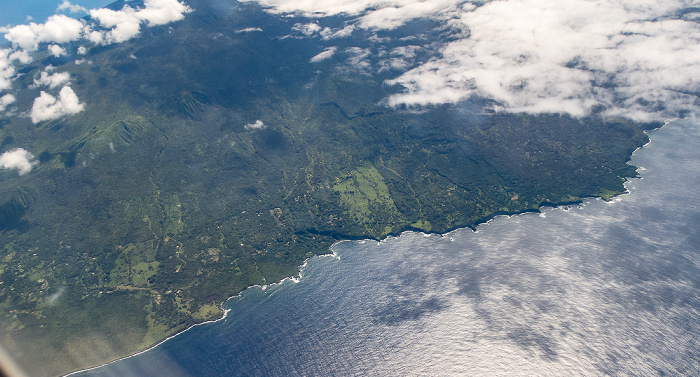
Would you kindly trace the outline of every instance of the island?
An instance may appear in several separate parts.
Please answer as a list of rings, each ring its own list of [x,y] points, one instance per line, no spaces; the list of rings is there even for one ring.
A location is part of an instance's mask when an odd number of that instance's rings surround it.
[[[0,341],[32,376],[55,376],[98,365],[141,351],[193,325],[222,317],[221,303],[252,285],[274,283],[297,274],[305,259],[330,252],[330,245],[342,239],[382,239],[408,230],[440,234],[460,227],[473,227],[498,215],[537,211],[543,206],[579,202],[586,197],[610,198],[624,192],[624,179],[637,176],[635,167],[627,164],[633,151],[649,141],[644,131],[660,126],[594,114],[579,119],[563,114],[518,114],[490,111],[489,100],[475,98],[455,104],[416,109],[386,106],[386,98],[404,88],[387,84],[392,71],[367,72],[362,65],[348,64],[342,55],[316,62],[311,60],[330,45],[325,40],[294,36],[295,19],[267,13],[255,4],[237,4],[231,12],[221,12],[213,2],[189,1],[194,11],[179,23],[149,28],[130,42],[90,48],[82,63],[71,57],[43,54],[22,70],[16,85],[27,89],[17,94],[17,108],[29,108],[41,89],[32,88],[33,80],[50,65],[70,74],[73,89],[86,107],[83,112],[53,120],[34,122],[27,116],[0,116],[0,143],[3,151],[24,148],[37,156],[38,163],[27,175],[4,169],[0,176]],[[333,41],[340,51],[377,46],[360,30],[355,37]],[[410,34],[430,28],[423,19],[386,33]],[[410,44],[398,38],[391,38],[390,47]]]

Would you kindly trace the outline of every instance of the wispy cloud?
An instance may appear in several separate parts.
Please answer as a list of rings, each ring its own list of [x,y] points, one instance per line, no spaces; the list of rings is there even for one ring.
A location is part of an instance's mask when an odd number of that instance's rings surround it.
[[[321,31],[321,26],[316,23],[308,23],[304,24],[298,23],[294,25],[292,29],[301,33],[306,36],[311,36]]]
[[[235,31],[235,33],[241,33],[258,32],[262,32],[262,29],[258,27],[247,27],[249,28],[240,29]]]
[[[23,148],[17,148],[12,150],[7,151],[0,155],[0,166],[4,169],[14,169],[18,170],[19,175],[23,175],[31,171],[33,167],[39,163],[35,158],[35,156]]]
[[[371,50],[367,48],[353,47],[349,47],[344,51],[350,55],[348,61],[351,68],[366,73],[371,69],[371,63],[368,58],[371,54]]]
[[[316,55],[310,59],[310,62],[314,63],[329,59],[330,58],[334,55],[337,50],[337,47],[331,47],[327,48],[322,52]]]
[[[80,103],[78,98],[74,91],[68,86],[63,86],[57,98],[43,91],[41,92],[40,96],[35,99],[31,111],[30,116],[33,123],[37,123],[44,121],[57,119],[63,116],[79,113],[84,109],[84,104]]]
[[[339,38],[345,38],[350,37],[355,29],[355,26],[351,24],[346,26],[341,29],[334,30],[327,27],[320,31],[319,33],[322,37],[323,40],[327,40]]]

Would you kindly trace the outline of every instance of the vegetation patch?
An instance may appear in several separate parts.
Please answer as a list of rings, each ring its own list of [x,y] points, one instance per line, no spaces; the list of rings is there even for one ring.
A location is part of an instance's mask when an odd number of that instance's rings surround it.
[[[402,222],[401,215],[396,206],[384,181],[383,177],[371,163],[366,163],[354,170],[345,178],[341,180],[333,186],[333,190],[340,195],[340,202],[345,210],[345,214],[355,223],[364,227],[368,234],[376,238],[384,237],[392,231],[392,225]]]

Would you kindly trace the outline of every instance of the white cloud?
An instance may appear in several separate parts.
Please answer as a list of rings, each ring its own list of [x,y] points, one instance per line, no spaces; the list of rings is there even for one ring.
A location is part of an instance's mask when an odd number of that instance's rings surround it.
[[[10,105],[16,101],[16,99],[13,95],[9,94],[5,94],[4,96],[0,97],[0,112],[2,112]]]
[[[67,11],[71,13],[87,13],[88,11],[85,7],[75,4],[70,3],[68,0],[64,0],[57,8],[57,11],[61,12],[62,11]]]
[[[342,14],[356,17],[355,27],[374,29],[393,29],[415,18],[428,18],[440,21],[452,35],[451,40],[441,48],[439,56],[401,75],[388,83],[404,85],[405,91],[389,98],[388,104],[415,106],[458,102],[473,96],[490,98],[498,103],[497,110],[534,113],[557,112],[583,115],[602,105],[610,115],[623,115],[642,120],[673,116],[683,111],[697,112],[698,98],[693,93],[700,93],[700,25],[695,17],[678,17],[681,10],[698,6],[696,1],[666,0],[488,0],[477,5],[461,0],[328,0],[323,2],[308,0],[242,0],[259,2],[274,13],[301,14],[307,17],[322,17]],[[412,57],[399,55],[379,63],[379,70],[404,70],[411,66]],[[319,31],[323,38],[331,36],[331,29]],[[362,63],[367,61],[356,53],[355,59]]]
[[[93,9],[89,11],[85,8],[65,1],[58,6],[57,11],[86,12],[103,27],[110,30],[97,30],[91,25],[85,25],[82,21],[60,14],[51,16],[44,24],[31,23],[8,28],[0,28],[0,31],[5,32],[5,38],[13,43],[13,46],[36,52],[40,43],[65,43],[85,38],[95,43],[109,44],[123,42],[132,38],[139,34],[141,24],[144,23],[148,26],[162,25],[183,19],[185,14],[193,10],[179,0],[145,0],[143,8],[133,8],[128,5],[117,11],[106,8]]]
[[[12,85],[12,79],[15,75],[16,71],[12,62],[8,55],[8,50],[0,50],[0,91],[9,89]]]
[[[420,46],[410,45],[406,46],[403,46],[397,47],[391,50],[390,53],[391,55],[400,56],[406,58],[415,58],[418,50],[422,49],[421,48]]]
[[[62,47],[58,45],[54,44],[50,44],[47,48],[50,54],[56,57],[59,57],[66,54],[66,50]]]
[[[247,130],[262,129],[266,127],[262,121],[261,120],[257,120],[256,122],[249,124],[247,124],[243,127]]]
[[[23,175],[31,171],[33,167],[39,163],[31,153],[22,148],[18,148],[8,151],[7,151],[0,155],[0,167],[7,169],[17,169],[20,176]]]
[[[89,40],[91,42],[95,44],[102,44],[105,40],[105,36],[106,32],[91,30],[86,30],[85,38]]]
[[[441,17],[451,14],[457,10],[457,5],[461,1],[445,0],[439,1],[399,1],[393,6],[383,6],[378,9],[368,12],[360,18],[360,26],[367,28],[378,29],[393,29],[404,24],[413,19],[424,17]]]
[[[66,115],[76,114],[84,109],[84,104],[79,103],[79,99],[73,90],[69,86],[64,86],[61,90],[57,98],[43,91],[34,101],[30,115],[32,122],[36,124],[42,121],[57,119]]]
[[[13,61],[18,61],[22,64],[26,64],[31,63],[33,59],[32,58],[26,50],[16,50],[9,54],[9,59]]]
[[[380,65],[379,72],[394,70],[399,71],[404,71],[409,67],[415,64],[415,60],[418,51],[423,47],[413,45],[401,46],[392,49],[387,53],[392,57],[379,62]],[[380,54],[381,57],[384,54]]]
[[[98,20],[101,26],[112,29],[109,31],[100,33],[100,42],[105,41],[107,44],[112,43],[120,43],[130,39],[139,34],[142,20],[139,16],[137,11],[126,4],[123,9],[118,11],[106,8],[94,9],[90,10],[91,17]],[[95,31],[90,33],[96,33]]]
[[[261,28],[257,27],[247,27],[249,28],[240,29],[235,31],[235,33],[240,33],[257,32],[261,32],[262,30]]]
[[[349,66],[354,69],[359,70],[366,73],[371,69],[371,64],[368,58],[371,54],[370,49],[366,48],[354,47],[346,48],[346,52],[352,56],[348,60]]]
[[[300,14],[309,17],[318,17],[338,15],[360,15],[359,20],[362,27],[378,29],[390,29],[404,24],[413,19],[423,17],[443,17],[459,9],[459,4],[465,0],[327,0],[323,1],[307,0],[241,0],[245,2],[256,2],[262,4],[270,11],[275,13]]]
[[[117,11],[106,8],[94,9],[89,11],[91,17],[97,20],[102,27],[111,29],[108,31],[89,31],[88,37],[92,42],[106,44],[123,42],[139,35],[141,23],[145,23],[149,26],[154,26],[161,25],[176,21],[182,20],[185,14],[193,10],[179,0],[144,0],[144,9],[138,9],[125,5],[122,9]]]
[[[47,51],[54,56],[59,57],[67,54],[66,50],[61,44],[86,39],[96,44],[106,44],[123,42],[138,35],[141,24],[156,26],[183,19],[185,14],[193,10],[179,0],[144,0],[142,8],[134,9],[127,5],[118,11],[107,9],[97,9],[89,11],[94,20],[90,23],[60,14],[50,16],[46,22],[39,24],[32,22],[12,27],[0,27],[0,33],[4,33],[5,38],[12,43],[12,48],[0,49],[0,92],[11,88],[13,80],[18,77],[15,63],[27,64],[33,61],[29,53],[37,50],[42,43],[48,44]],[[35,123],[42,120],[51,119],[80,111],[83,107],[70,87],[65,87],[60,91],[59,100],[47,93],[42,92],[40,97],[35,100],[31,115],[32,119]],[[45,85],[54,88],[67,82],[66,74],[56,74],[51,76],[43,72],[41,77],[35,80],[34,86]],[[71,3],[65,0],[58,6],[57,11],[88,12],[85,8]],[[81,55],[86,54],[87,50],[84,46],[79,46],[76,52]],[[75,60],[75,64],[80,64],[86,60]],[[101,30],[100,25],[105,28],[110,30]]]
[[[406,92],[392,96],[388,102],[393,105],[420,105],[456,102],[474,96],[492,98],[499,102],[502,110],[534,113],[563,112],[578,116],[588,114],[594,106],[604,105],[609,114],[624,115],[643,120],[658,118],[693,108],[694,97],[683,92],[697,92],[700,73],[700,28],[697,23],[669,18],[682,4],[674,1],[656,0],[637,1],[569,0],[554,3],[544,0],[507,0],[491,2],[463,14],[460,19],[461,27],[470,31],[470,37],[451,42],[442,49],[442,58],[431,61],[408,72],[390,82],[400,84],[407,88]],[[666,107],[666,111],[655,109],[656,105]]]
[[[145,0],[144,3],[145,7],[138,12],[141,18],[150,26],[163,25],[172,22],[178,21],[183,19],[185,14],[191,12],[191,8],[177,0]]]
[[[294,25],[292,29],[297,31],[305,35],[306,36],[311,36],[321,31],[321,26],[316,23],[310,23],[304,24],[298,23]]]
[[[327,27],[319,32],[323,40],[327,40],[339,38],[345,38],[350,37],[355,29],[355,25],[348,25],[341,29],[333,30]]]
[[[70,75],[66,72],[50,74],[49,73],[53,67],[49,66],[46,70],[41,72],[40,76],[34,79],[34,84],[30,87],[34,88],[42,86],[47,86],[52,89],[58,87],[67,83],[70,79]]]
[[[31,51],[37,51],[39,43],[45,42],[52,43],[64,43],[77,40],[82,36],[84,26],[82,22],[73,18],[63,15],[52,15],[44,24],[38,24],[31,22],[29,24],[19,25],[5,30],[5,38],[12,42],[13,46],[19,47]]]
[[[27,52],[23,50],[18,51],[14,51],[10,49],[0,49],[0,91],[10,89],[12,85],[12,81],[16,74],[16,70],[13,62],[18,61],[24,64],[31,62],[31,58]]]
[[[310,59],[310,62],[314,63],[322,61],[330,58],[334,55],[338,48],[334,47],[330,47],[328,48],[327,48],[322,52],[316,55]]]
[[[378,71],[380,72],[392,70],[402,71],[406,69],[410,66],[410,63],[406,60],[402,58],[392,58],[380,61],[380,67]]]

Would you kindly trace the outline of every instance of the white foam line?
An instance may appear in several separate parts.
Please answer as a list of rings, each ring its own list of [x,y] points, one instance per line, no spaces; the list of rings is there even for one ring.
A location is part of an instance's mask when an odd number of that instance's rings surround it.
[[[156,348],[157,347],[171,339],[184,333],[195,327],[222,321],[226,319],[231,309],[224,309],[224,304],[233,299],[240,298],[248,289],[259,288],[264,291],[273,286],[279,286],[288,280],[294,283],[298,283],[302,277],[302,272],[307,265],[309,260],[314,257],[335,256],[340,261],[340,257],[333,250],[333,253],[314,256],[306,259],[303,264],[299,266],[299,277],[287,277],[275,283],[267,284],[262,285],[258,284],[247,287],[236,295],[230,297],[221,303],[221,308],[224,313],[222,317],[218,319],[207,321],[193,325],[164,339],[161,341],[145,349],[134,354],[119,358],[104,364],[71,372],[62,376],[63,377],[68,377],[73,375],[98,369],[142,354]],[[340,241],[333,244],[331,247],[339,243],[345,241]]]
[[[155,348],[169,340],[197,326],[213,323],[223,320],[227,317],[231,309],[225,309],[221,308],[224,312],[223,316],[219,319],[207,321],[193,325],[181,331],[176,333],[161,341],[137,353],[114,360],[105,364],[93,367],[72,372],[63,376],[64,377],[72,376],[73,375],[98,369],[112,364],[121,361],[140,355]],[[234,297],[240,296],[242,292],[235,296]]]

